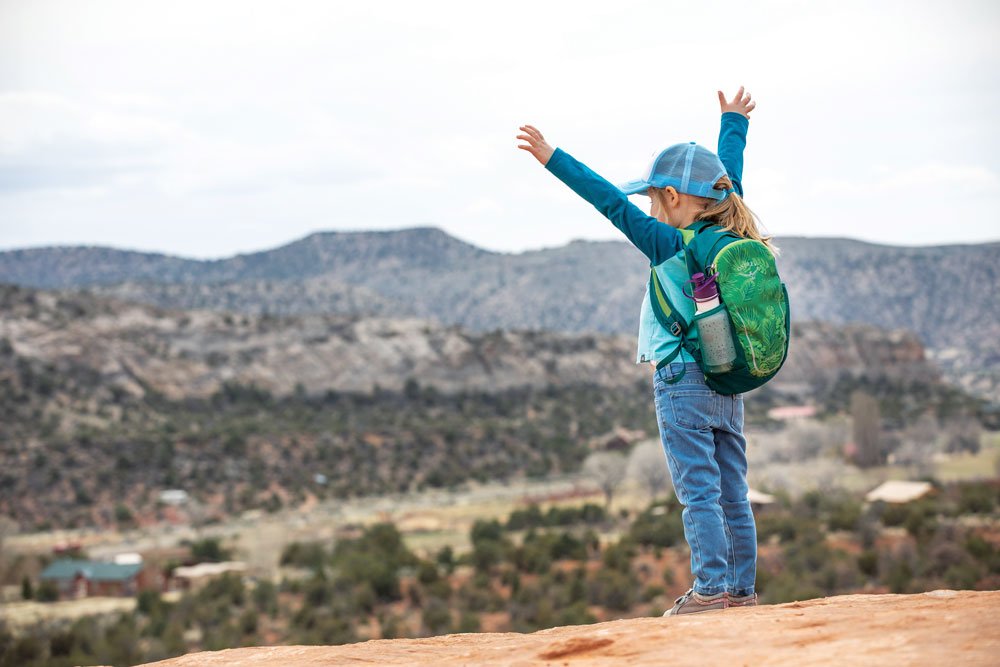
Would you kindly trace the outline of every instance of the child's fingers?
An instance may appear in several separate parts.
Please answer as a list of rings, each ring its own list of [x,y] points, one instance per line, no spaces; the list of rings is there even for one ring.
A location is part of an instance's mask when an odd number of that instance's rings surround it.
[[[746,110],[748,113],[754,109],[756,105],[756,101],[752,101],[747,105]]]
[[[515,138],[525,141],[529,143],[534,143],[535,139],[534,138],[527,135],[517,135],[517,137]]]
[[[530,133],[540,140],[544,140],[542,133],[538,129],[531,125],[525,125],[524,128]]]
[[[717,92],[719,101],[721,106],[725,106],[726,102],[725,96],[723,92],[724,91],[718,90]]]
[[[742,98],[744,93],[744,86],[740,86],[739,90],[738,91],[734,97],[732,102],[735,103],[739,102]]]

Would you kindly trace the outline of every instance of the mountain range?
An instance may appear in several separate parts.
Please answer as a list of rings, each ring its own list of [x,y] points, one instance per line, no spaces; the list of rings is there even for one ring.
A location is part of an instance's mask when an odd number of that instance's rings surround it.
[[[479,331],[499,329],[633,334],[648,273],[647,259],[625,242],[575,242],[556,248],[512,254],[493,252],[475,247],[432,227],[385,232],[321,232],[272,250],[207,261],[97,247],[57,247],[0,252],[0,282],[40,288],[84,289],[98,294],[175,309],[209,309],[251,314],[286,315],[324,314],[430,319]],[[913,331],[950,380],[973,393],[995,401],[1000,399],[1000,243],[929,247],[892,247],[841,239],[780,238],[779,267],[789,289],[794,320],[857,323]]]

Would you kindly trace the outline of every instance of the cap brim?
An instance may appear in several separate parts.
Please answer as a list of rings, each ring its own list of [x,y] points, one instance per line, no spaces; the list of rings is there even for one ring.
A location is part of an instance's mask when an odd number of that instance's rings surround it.
[[[640,180],[633,180],[616,186],[626,195],[639,194],[647,194],[647,190],[649,189],[650,185],[647,181],[639,179]]]

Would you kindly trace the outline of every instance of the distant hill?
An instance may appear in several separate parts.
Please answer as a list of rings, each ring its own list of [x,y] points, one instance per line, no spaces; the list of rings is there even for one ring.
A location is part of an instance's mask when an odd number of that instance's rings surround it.
[[[572,332],[634,333],[648,269],[645,257],[625,242],[574,242],[559,248],[513,254],[491,252],[469,245],[431,227],[388,232],[321,232],[273,250],[208,261],[90,247],[48,248],[0,252],[0,282],[47,288],[83,288],[129,300],[182,309],[198,308],[281,315],[317,313],[419,317],[478,330],[507,329],[542,329]],[[842,239],[779,238],[781,270],[790,290],[793,319],[861,323],[915,331],[951,380],[980,395],[1000,401],[1000,282],[1000,243],[916,248],[883,246]]]
[[[307,492],[324,497],[397,492],[520,475],[537,475],[578,470],[593,440],[618,429],[657,433],[650,393],[651,369],[633,364],[634,341],[630,335],[536,331],[477,331],[417,319],[310,315],[283,317],[220,312],[164,310],[88,294],[0,285],[0,461],[0,512],[26,526],[112,525],[117,503],[127,503],[144,522],[159,520],[154,491],[181,486],[223,515],[276,502],[273,494],[290,494],[300,503]],[[765,423],[767,409],[778,403],[814,403],[825,414],[844,410],[853,389],[863,388],[886,400],[883,416],[893,429],[930,410],[949,420],[980,409],[974,400],[945,384],[912,332],[805,322],[792,325],[796,343],[781,374],[747,401],[747,423]],[[328,476],[328,484],[313,480],[318,468]]]

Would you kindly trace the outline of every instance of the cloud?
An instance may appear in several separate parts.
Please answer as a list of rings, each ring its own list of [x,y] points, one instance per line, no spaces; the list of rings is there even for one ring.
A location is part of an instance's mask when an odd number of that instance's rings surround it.
[[[0,169],[3,173],[3,190],[89,188],[96,185],[112,183],[119,175],[150,172],[163,158],[163,149],[183,134],[177,126],[163,120],[104,107],[87,105],[55,94],[29,91],[0,93],[0,125],[5,129],[0,135]]]
[[[274,126],[255,136],[229,130],[214,131],[202,120],[177,121],[153,98],[117,94],[89,100],[33,91],[13,91],[0,94],[0,173],[3,193],[47,189],[65,192],[78,188],[92,191],[95,186],[130,188],[147,187],[170,196],[188,196],[203,192],[257,190],[291,184],[337,184],[354,183],[377,176],[381,171],[353,128],[320,109],[297,108],[272,121]]]
[[[902,17],[897,8],[850,0],[835,4],[735,1],[681,6],[651,1],[598,2],[410,3],[275,2],[259,0],[148,2],[94,0],[87,2],[0,3],[0,246],[84,241],[216,256],[275,244],[319,228],[386,228],[431,223],[492,249],[521,250],[578,238],[621,238],[619,231],[515,147],[516,126],[528,121],[613,183],[636,176],[655,148],[690,139],[713,146],[718,128],[717,86],[731,92],[745,82],[760,102],[751,125],[744,178],[749,204],[777,232],[897,236],[901,202],[938,185],[967,198],[947,213],[967,218],[999,205],[1000,137],[993,115],[996,93],[982,76],[1000,66],[995,30],[997,3],[911,3]],[[943,212],[906,202],[906,224],[927,227],[927,242],[952,238],[939,224]],[[963,226],[961,234],[997,237],[996,231]]]
[[[826,178],[813,181],[806,190],[809,195],[819,197],[830,195],[863,197],[907,193],[919,196],[929,193],[955,195],[1000,194],[1000,174],[982,165],[929,163],[910,167],[903,167],[896,169],[883,165],[877,168],[869,168],[867,178],[836,179]]]

